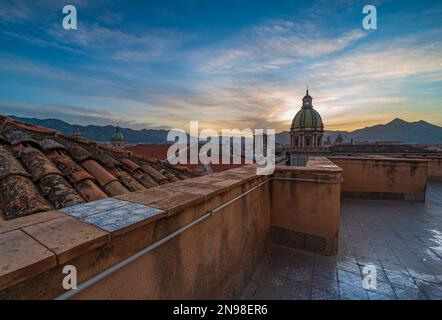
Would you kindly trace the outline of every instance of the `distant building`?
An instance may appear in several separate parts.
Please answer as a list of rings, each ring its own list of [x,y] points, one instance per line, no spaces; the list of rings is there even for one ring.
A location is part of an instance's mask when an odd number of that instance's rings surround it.
[[[434,156],[441,153],[442,149],[433,148],[427,148],[402,143],[398,141],[383,141],[372,143],[365,141],[359,141],[351,139],[351,143],[344,143],[343,135],[339,132],[333,143],[329,135],[323,143],[324,125],[321,116],[313,107],[312,100],[307,88],[306,94],[302,100],[302,106],[293,119],[290,131],[290,147],[286,150],[287,159],[286,164],[293,166],[305,166],[310,157],[347,156],[366,156],[370,155],[396,157]]]
[[[190,149],[187,149],[187,154],[186,158],[188,163],[181,163],[177,166],[182,167],[186,167],[197,172],[203,171],[206,172],[220,172],[236,168],[241,167],[247,164],[246,157],[242,154],[237,156],[233,154],[233,149],[231,148],[230,158],[229,163],[223,163],[222,155],[220,152],[218,163],[211,163],[207,166],[203,166],[197,158],[197,163],[190,163],[191,161],[190,155],[189,153]],[[163,162],[167,162],[168,155],[168,151],[171,145],[169,144],[138,144],[125,147],[125,149],[139,155],[149,157],[155,157]],[[203,144],[198,147],[200,148]]]
[[[125,143],[125,139],[123,134],[120,132],[120,128],[117,124],[114,135],[112,137],[112,146],[118,148],[124,147]]]
[[[340,133],[338,133],[338,135],[336,139],[335,138],[335,143],[334,143],[335,145],[340,144],[344,143],[343,142],[343,139]]]
[[[330,146],[332,143],[330,137],[331,136],[327,136],[327,138],[324,144],[326,146]]]
[[[79,128],[77,127],[73,135],[74,138],[79,139],[84,139],[83,135],[81,133]]]
[[[320,115],[313,107],[312,101],[313,99],[309,94],[308,87],[305,95],[302,100],[302,106],[293,119],[290,131],[291,143],[291,147],[305,149],[322,147],[322,142],[324,130],[324,125]]]
[[[326,150],[323,146],[324,124],[320,115],[314,108],[312,102],[313,98],[309,94],[308,88],[307,86],[306,94],[302,99],[302,105],[301,110],[298,111],[293,120],[290,130],[290,147],[287,152],[289,165],[301,166],[305,165],[310,155],[318,155],[324,152]]]

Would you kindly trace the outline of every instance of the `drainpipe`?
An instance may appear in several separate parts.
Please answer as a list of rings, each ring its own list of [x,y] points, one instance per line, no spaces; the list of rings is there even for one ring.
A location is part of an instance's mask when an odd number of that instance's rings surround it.
[[[210,210],[203,215],[173,232],[156,242],[136,253],[128,257],[107,269],[103,271],[82,283],[76,289],[72,289],[56,297],[55,300],[66,300],[71,298],[102,280],[120,269],[169,241],[200,222],[214,215],[221,210],[231,204],[242,198],[253,191],[272,180],[293,181],[306,182],[322,184],[336,184],[342,182],[342,178],[338,180],[305,179],[298,178],[271,177],[228,201],[211,210]]]

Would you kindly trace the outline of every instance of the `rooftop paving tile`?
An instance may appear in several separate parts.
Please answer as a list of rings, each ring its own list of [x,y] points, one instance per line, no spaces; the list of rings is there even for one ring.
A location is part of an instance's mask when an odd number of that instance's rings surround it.
[[[6,232],[19,229],[27,226],[59,218],[66,217],[66,214],[62,213],[59,211],[53,211],[55,210],[43,212],[23,217],[19,219],[7,220],[0,220],[0,234]]]
[[[63,264],[74,258],[103,245],[109,242],[110,238],[108,233],[72,217],[64,217],[59,219],[55,219],[26,227],[23,230],[39,242],[48,248],[57,255],[58,264]]]
[[[0,251],[2,254],[0,261],[0,289],[23,280],[37,275],[56,266],[57,264],[55,254],[21,230],[12,231],[0,234]]]
[[[269,249],[252,277],[251,283],[247,286],[242,298],[251,299],[269,298],[276,299],[307,299],[330,300],[336,299],[381,300],[396,300],[442,299],[442,222],[442,183],[432,183],[427,184],[427,203],[407,203],[395,201],[360,200],[343,200],[341,210],[341,224],[338,256],[323,256],[274,244]],[[376,266],[377,280],[377,289],[364,290],[362,269],[368,264]],[[248,286],[254,286],[252,291]]]

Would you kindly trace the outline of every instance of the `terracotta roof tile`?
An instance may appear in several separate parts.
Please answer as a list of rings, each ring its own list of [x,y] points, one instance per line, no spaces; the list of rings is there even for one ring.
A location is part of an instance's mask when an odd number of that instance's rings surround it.
[[[125,194],[131,192],[126,188],[117,180],[113,181],[112,181],[104,186],[104,189],[108,195],[113,197],[119,195]]]
[[[55,174],[51,174],[42,178],[39,185],[43,195],[45,197],[49,200],[55,209],[60,209],[69,206],[84,202],[83,198],[78,194],[76,190],[71,187],[62,176]]]
[[[38,148],[40,147],[37,141],[31,137],[31,136],[24,132],[19,130],[14,129],[10,129],[5,131],[4,130],[3,134],[6,139],[10,144],[14,146],[19,144],[26,143],[36,146]]]
[[[69,156],[65,155],[55,155],[52,159],[57,166],[73,183],[77,183],[87,179],[92,180],[96,179],[83,168],[72,160]]]
[[[64,135],[54,130],[33,125],[29,125],[4,116],[0,115],[0,214],[9,219],[49,210],[62,208],[86,201],[92,201],[136,191],[140,192],[168,182],[199,176],[195,171],[170,165],[148,156],[134,155],[129,151],[122,149],[116,149],[109,146]]]
[[[140,145],[130,146],[125,149],[135,152],[133,153],[139,154],[144,156],[153,157],[158,159],[163,160],[167,158],[167,152],[171,145],[167,144],[138,144]]]
[[[139,169],[140,169],[140,165],[134,162],[129,159],[125,159],[120,162],[128,169],[128,171],[131,173],[136,170]]]
[[[168,181],[167,177],[165,176],[148,164],[145,164],[141,166],[142,170],[151,176],[157,183],[161,184]]]
[[[82,165],[90,174],[94,176],[102,187],[103,187],[107,184],[113,181],[116,181],[117,179],[99,164],[94,160],[88,160],[84,162],[83,161]]]
[[[180,180],[176,177],[176,176],[169,172],[164,169],[160,171],[164,176],[166,176],[169,182],[175,182]]]
[[[116,168],[111,168],[113,169],[109,169],[109,172],[119,179],[119,180],[128,190],[133,191],[131,192],[145,190],[145,187],[140,183],[132,176],[127,172]]]
[[[25,123],[18,121],[12,119],[7,117],[7,123],[13,123],[14,126],[18,128],[35,132],[44,134],[48,134],[53,135],[57,133],[57,130],[52,129],[39,126]]]
[[[13,155],[13,154],[4,147],[0,145],[0,181],[4,178],[10,175],[19,175],[26,176],[30,177],[29,173],[27,173],[20,163]]]
[[[76,161],[81,162],[85,161],[86,160],[91,159],[93,158],[92,154],[83,148],[77,145],[74,145],[69,148],[69,152]]]
[[[0,181],[0,198],[2,206],[2,210],[7,220],[10,219],[31,214],[36,212],[45,211],[53,209],[49,204],[38,192],[36,188],[30,179],[19,175],[10,175]]]
[[[39,144],[42,150],[46,152],[54,150],[67,150],[67,148],[63,145],[51,139],[45,139],[41,141],[40,140]]]
[[[84,180],[75,184],[77,189],[86,201],[93,201],[102,199],[107,198],[107,196],[93,181],[89,180]]]
[[[2,144],[6,144],[8,142],[4,136],[0,133],[0,143]]]
[[[31,174],[34,181],[38,181],[45,176],[51,174],[61,174],[57,167],[42,153],[38,150],[32,147],[26,147],[21,149],[19,153],[20,155],[20,159],[24,165]]]
[[[97,160],[107,168],[113,168],[118,166],[122,166],[120,162],[104,152],[105,151],[95,148],[96,149],[92,152],[91,152]]]
[[[134,171],[133,170],[132,175],[133,177],[147,188],[158,186],[158,183],[151,177],[147,174],[142,171],[142,170],[139,169]]]

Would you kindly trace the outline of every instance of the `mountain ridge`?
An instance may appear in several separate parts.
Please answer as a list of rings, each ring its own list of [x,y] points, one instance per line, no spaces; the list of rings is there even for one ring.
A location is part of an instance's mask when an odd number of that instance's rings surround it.
[[[350,131],[338,131],[326,130],[324,134],[324,142],[329,136],[332,143],[340,133],[345,143],[350,141],[359,142],[394,141],[413,144],[442,144],[442,127],[427,122],[422,120],[408,122],[399,118],[396,118],[385,124],[380,124]],[[100,142],[110,142],[111,138],[115,131],[115,126],[109,125],[105,126],[89,125],[74,125],[59,119],[44,119],[20,117],[10,115],[10,117],[16,120],[57,130],[66,135],[73,135],[78,127],[82,134],[86,139]],[[167,136],[168,130],[160,129],[144,129],[138,130],[127,128],[120,128],[128,144],[146,143],[149,144],[163,144],[167,143]],[[290,138],[288,130],[276,134],[276,141],[281,144],[289,144]]]
[[[423,120],[408,122],[399,118],[396,118],[385,124],[379,124],[350,131],[339,131],[325,130],[324,135],[324,142],[328,136],[333,143],[339,133],[345,142],[343,143],[348,143],[352,141],[357,142],[367,142],[371,143],[379,141],[390,141],[401,142],[411,144],[442,144],[442,127],[429,123]],[[277,134],[276,140],[282,144],[289,144],[290,141],[289,132],[285,131]]]

